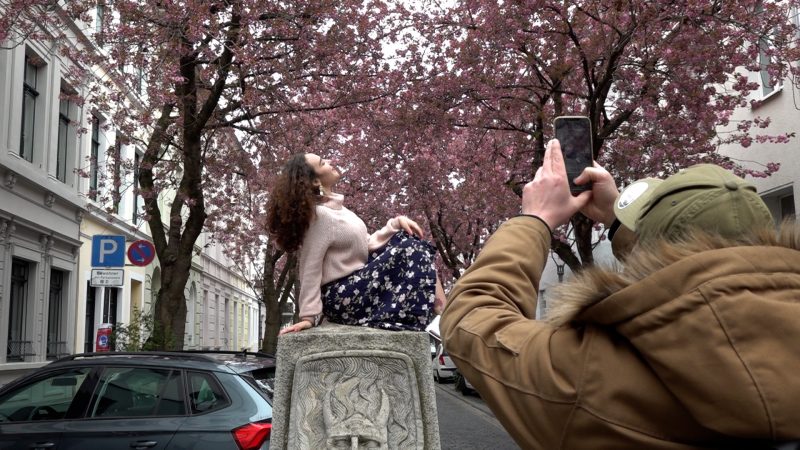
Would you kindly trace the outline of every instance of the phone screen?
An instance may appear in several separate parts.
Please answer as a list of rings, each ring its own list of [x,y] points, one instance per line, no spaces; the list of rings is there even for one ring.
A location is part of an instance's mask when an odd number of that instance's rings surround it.
[[[592,143],[591,138],[590,121],[588,117],[578,116],[562,116],[555,119],[554,123],[555,137],[559,140],[564,158],[569,185],[572,192],[580,192],[591,189],[591,183],[578,186],[573,183],[573,179],[582,173],[585,168],[593,166]]]

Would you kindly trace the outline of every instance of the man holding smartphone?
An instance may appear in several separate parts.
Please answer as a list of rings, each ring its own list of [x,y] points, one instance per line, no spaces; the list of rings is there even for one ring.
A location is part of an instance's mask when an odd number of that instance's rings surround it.
[[[783,442],[800,439],[800,276],[800,230],[791,222],[777,232],[769,211],[751,184],[719,167],[707,164],[690,167],[663,180],[645,179],[632,184],[619,195],[612,177],[600,166],[586,169],[574,182],[578,184],[593,183],[591,191],[571,195],[559,142],[548,142],[543,165],[523,191],[521,215],[507,221],[489,239],[477,259],[454,286],[440,324],[445,346],[459,369],[474,386],[518,444],[525,449],[637,449],[776,448]],[[624,255],[624,264],[614,269],[588,268],[551,295],[547,322],[535,318],[539,281],[548,257],[552,229],[567,222],[578,211],[611,229],[615,254]]]

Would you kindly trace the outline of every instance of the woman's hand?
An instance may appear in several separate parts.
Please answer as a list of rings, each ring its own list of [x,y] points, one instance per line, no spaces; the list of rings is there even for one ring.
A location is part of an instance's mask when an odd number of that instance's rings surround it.
[[[413,220],[405,216],[400,215],[395,218],[398,227],[405,231],[409,234],[414,235],[420,238],[423,238],[423,232],[421,227]]]
[[[312,323],[307,320],[302,320],[297,323],[282,329],[279,332],[279,336],[282,335],[293,332],[298,332],[312,327]]]

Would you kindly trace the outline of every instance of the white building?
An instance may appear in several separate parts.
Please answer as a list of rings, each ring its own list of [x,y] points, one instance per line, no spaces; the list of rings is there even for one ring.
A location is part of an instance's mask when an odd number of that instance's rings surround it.
[[[79,226],[85,213],[85,203],[80,193],[80,178],[72,171],[79,166],[79,141],[76,128],[86,110],[60,96],[75,93],[74,85],[63,75],[70,62],[41,42],[26,42],[0,52],[0,381],[43,365],[49,360],[68,353],[80,339],[74,326],[78,302],[77,292],[80,239]]]
[[[135,145],[124,144],[106,118],[112,114],[76,100],[81,88],[69,79],[70,60],[61,55],[57,45],[27,39],[14,45],[5,42],[0,50],[0,385],[59,356],[93,350],[98,326],[104,323],[128,323],[135,307],[149,313],[161,280],[157,260],[144,267],[125,265],[122,287],[91,287],[91,238],[97,234],[125,236],[125,243],[148,238],[147,226],[135,217],[143,202],[133,194],[134,173],[128,173],[108,157],[108,148],[122,160],[136,161],[142,152]],[[205,247],[201,241],[186,288],[187,310],[186,348],[258,349],[259,313],[258,300],[243,278],[230,269],[232,265],[215,246]],[[93,191],[104,187],[98,181],[99,172],[110,169],[123,179],[119,200],[109,215]],[[78,33],[95,28],[68,23],[74,45],[81,41],[73,37]],[[86,170],[88,178],[79,176],[77,170]]]
[[[759,88],[751,94],[751,99],[757,101],[754,105],[738,109],[732,118],[734,126],[739,120],[752,120],[757,117],[770,117],[771,126],[765,131],[770,134],[795,133],[795,137],[787,144],[771,144],[754,142],[747,148],[731,145],[721,149],[721,153],[730,156],[746,167],[757,169],[770,162],[780,163],[780,170],[768,178],[748,178],[758,189],[777,222],[794,216],[798,206],[797,184],[800,179],[800,106],[800,80],[787,79],[776,83],[771,82],[765,69],[760,72],[748,72],[749,81],[759,83]],[[790,18],[800,29],[800,15],[796,9]],[[766,55],[762,52],[759,56],[759,63],[763,68]],[[800,31],[797,38],[800,40]]]

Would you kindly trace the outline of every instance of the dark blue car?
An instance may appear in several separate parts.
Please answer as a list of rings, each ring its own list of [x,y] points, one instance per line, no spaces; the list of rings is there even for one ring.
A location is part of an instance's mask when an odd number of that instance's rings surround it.
[[[58,360],[0,389],[0,449],[32,449],[71,450],[100,449],[108,450],[153,449],[268,450],[272,421],[272,407],[268,392],[275,369],[275,359],[270,355],[254,353],[214,352],[153,352],[119,353],[112,352],[75,355]]]

